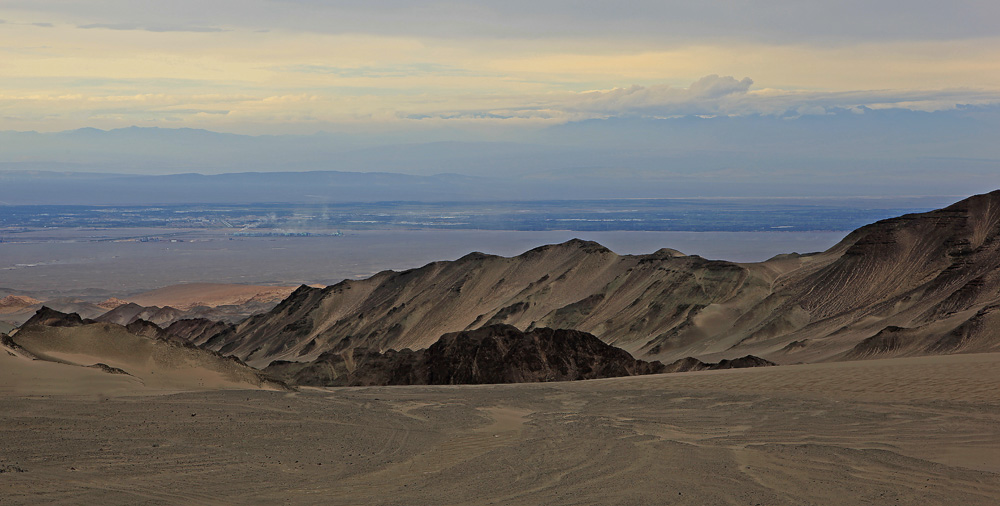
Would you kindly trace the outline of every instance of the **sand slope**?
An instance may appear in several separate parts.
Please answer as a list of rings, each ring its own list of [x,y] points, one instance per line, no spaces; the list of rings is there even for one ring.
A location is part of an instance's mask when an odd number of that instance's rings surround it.
[[[187,310],[199,306],[214,307],[228,305],[242,305],[255,302],[260,303],[273,303],[287,297],[296,287],[247,285],[212,283],[185,283],[161,288],[126,297],[127,301],[135,303],[141,306],[168,306],[182,310]]]
[[[93,323],[70,327],[54,327],[39,325],[24,326],[11,340],[28,354],[43,360],[79,366],[90,366],[101,364],[120,370],[148,389],[171,390],[246,388],[269,387],[254,370],[233,360],[220,357],[204,350],[186,347],[165,341],[138,336],[118,325],[105,323]]]
[[[22,355],[12,354],[8,348],[0,346],[0,396],[37,395],[81,396],[92,398],[110,395],[126,395],[149,391],[137,377],[118,374],[110,374],[99,369],[33,359]]]
[[[260,391],[218,391],[138,398],[89,399],[3,395],[0,441],[0,486],[5,504],[353,504],[700,505],[710,504],[879,505],[995,505],[1000,491],[1000,412],[996,408],[1000,386],[1000,354],[972,354],[660,375],[565,383],[440,387],[381,387],[307,391],[294,394]]]

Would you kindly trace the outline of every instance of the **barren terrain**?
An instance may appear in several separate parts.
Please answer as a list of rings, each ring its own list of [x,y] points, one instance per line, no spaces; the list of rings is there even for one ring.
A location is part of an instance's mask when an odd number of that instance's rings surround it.
[[[209,349],[236,356],[255,367],[265,367],[273,360],[310,361],[327,352],[363,346],[379,350],[428,347],[443,334],[503,323],[522,329],[545,327],[582,330],[641,359],[670,362],[691,357],[712,362],[751,354],[779,364],[811,363],[843,359],[1000,351],[1000,341],[995,331],[1000,311],[1000,190],[968,198],[939,210],[896,217],[863,226],[823,253],[778,255],[764,262],[744,264],[711,260],[665,247],[646,255],[620,255],[598,243],[579,239],[535,248],[512,258],[473,252],[453,261],[441,261],[405,271],[383,271],[367,279],[349,280],[321,289],[301,287],[267,313],[255,315],[205,342]]]
[[[563,383],[448,387],[402,387],[310,389],[299,392],[235,390],[176,393],[139,388],[126,377],[65,365],[3,357],[0,493],[8,504],[275,504],[742,504],[995,504],[1000,495],[1000,353],[890,359],[677,374]],[[103,384],[81,382],[80,373]]]

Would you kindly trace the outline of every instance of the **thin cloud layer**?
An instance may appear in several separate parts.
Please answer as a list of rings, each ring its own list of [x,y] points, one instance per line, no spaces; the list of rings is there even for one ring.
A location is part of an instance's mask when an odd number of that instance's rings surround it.
[[[793,118],[808,115],[824,115],[829,109],[841,109],[864,113],[864,109],[878,109],[895,108],[926,111],[946,110],[965,105],[987,105],[1000,104],[1000,92],[970,89],[918,90],[905,91],[883,90],[840,92],[809,92],[775,89],[750,90],[754,81],[747,77],[740,79],[730,76],[708,75],[696,81],[686,88],[663,84],[648,86],[635,85],[623,88],[539,97],[522,97],[521,101],[529,105],[422,115],[418,119],[475,119],[492,118],[496,119],[527,118],[569,121],[623,117],[658,118],[689,116],[746,116],[761,115]]]
[[[153,32],[194,32],[198,33],[215,32],[222,32],[227,30],[214,27],[192,26],[173,26],[155,25],[149,26],[136,23],[92,23],[94,24],[81,25],[77,28],[86,29],[104,29],[124,31],[139,30]]]
[[[607,36],[666,41],[711,40],[721,38],[780,43],[801,41],[944,40],[995,36],[1000,3],[977,0],[954,0],[946,4],[931,0],[886,0],[875,2],[859,0],[800,0],[793,2],[781,0],[738,1],[720,0],[595,0],[584,3],[570,0],[523,1],[466,0],[442,2],[414,2],[407,0],[191,0],[174,0],[170,2],[136,2],[129,0],[90,0],[76,3],[56,0],[17,0],[5,2],[8,9],[50,13],[81,19],[97,24],[155,26],[162,22],[170,26],[220,26],[325,33],[364,33],[426,37],[497,37],[502,38],[603,37]]]
[[[795,119],[802,116],[821,116],[834,109],[854,111],[862,115],[866,110],[894,108],[925,111],[945,110],[963,106],[1000,104],[1000,93],[989,90],[968,89],[914,90],[872,90],[841,92],[800,91],[771,88],[754,90],[752,78],[708,75],[684,87],[661,84],[646,86],[636,85],[597,91],[510,95],[468,95],[460,98],[464,107],[454,107],[454,100],[432,99],[420,94],[407,97],[393,110],[373,114],[382,98],[372,94],[341,99],[324,92],[268,94],[252,93],[200,93],[205,83],[169,81],[159,84],[173,92],[95,95],[86,93],[0,93],[0,109],[9,124],[26,123],[40,111],[48,111],[44,121],[53,122],[59,118],[86,117],[89,124],[107,128],[134,124],[146,126],[189,126],[225,130],[241,123],[276,122],[280,124],[305,126],[305,131],[368,123],[378,128],[405,128],[409,124],[458,125],[467,121],[499,127],[541,127],[573,121],[613,118],[664,118],[690,116],[771,116]],[[322,69],[318,71],[382,75],[390,71]],[[191,93],[180,92],[184,87],[193,88]],[[123,83],[115,80],[111,85],[121,87]]]
[[[747,94],[753,82],[749,77],[738,80],[731,76],[721,77],[717,75],[710,75],[702,78],[685,88],[678,88],[667,85],[635,86],[600,92],[589,92],[578,95],[575,103],[566,104],[566,111],[572,112],[614,116],[635,114],[656,116],[662,115],[713,114],[723,113],[726,104]]]
[[[405,63],[407,64],[384,65],[368,65],[352,67],[310,64],[275,67],[277,71],[313,74],[326,74],[349,78],[411,77],[421,75],[467,75],[471,71],[454,66],[431,63]]]
[[[763,115],[786,117],[821,116],[831,109],[897,108],[938,111],[966,104],[994,104],[1000,94],[1000,40],[994,21],[1000,18],[1000,2],[956,0],[943,9],[939,2],[891,0],[877,2],[809,0],[707,1],[654,0],[534,1],[457,0],[426,2],[395,0],[181,0],[151,3],[128,0],[7,0],[0,7],[5,36],[0,43],[5,78],[0,83],[0,129],[56,131],[82,127],[177,126],[249,133],[276,133],[365,128],[373,132],[447,124],[462,129],[468,124],[537,127],[592,118]]]

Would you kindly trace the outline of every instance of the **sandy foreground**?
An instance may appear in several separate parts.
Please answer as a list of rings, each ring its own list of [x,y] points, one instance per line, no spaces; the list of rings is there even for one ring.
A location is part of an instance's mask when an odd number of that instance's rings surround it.
[[[373,504],[412,505],[473,504],[677,504],[792,505],[815,504],[951,504],[990,505],[1000,503],[1000,354],[977,354],[793,366],[550,384],[455,387],[400,387],[315,389],[299,392],[229,390],[171,393],[140,388],[128,377],[57,364],[3,360],[0,379],[0,504]]]

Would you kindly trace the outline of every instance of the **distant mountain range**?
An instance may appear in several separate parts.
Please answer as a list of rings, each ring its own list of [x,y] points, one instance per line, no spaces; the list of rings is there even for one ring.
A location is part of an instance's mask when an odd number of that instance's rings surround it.
[[[199,203],[246,203],[277,202],[288,203],[359,202],[413,200],[474,200],[490,193],[491,183],[489,179],[458,175],[417,176],[400,174],[321,171],[280,173],[276,172],[259,173],[253,172],[212,175],[190,174],[160,175],[135,175],[15,171],[0,173],[0,204],[15,205],[55,204],[72,205],[145,205]]]
[[[231,204],[276,203],[305,204],[377,202],[503,202],[518,201],[668,198],[689,195],[733,194],[728,190],[737,186],[754,194],[772,197],[787,193],[788,188],[762,180],[752,183],[711,184],[667,175],[621,169],[574,170],[556,171],[521,177],[495,177],[448,174],[425,176],[393,173],[320,171],[298,172],[249,172],[208,175],[197,174],[141,175],[38,171],[0,171],[0,205],[91,205],[136,206],[184,204]],[[869,195],[870,187],[844,196]],[[948,193],[932,192],[922,195],[944,195]]]
[[[427,137],[336,134],[249,136],[190,129],[128,128],[106,131],[89,128],[53,133],[0,131],[0,204],[53,203],[108,204],[156,203],[423,200],[498,200],[718,196],[971,194],[982,188],[1000,186],[1000,147],[993,140],[1000,128],[996,107],[968,107],[930,113],[899,110],[831,110],[819,117],[782,118],[766,116],[649,119],[621,118],[583,121],[496,137],[462,135],[465,140],[429,141]]]

